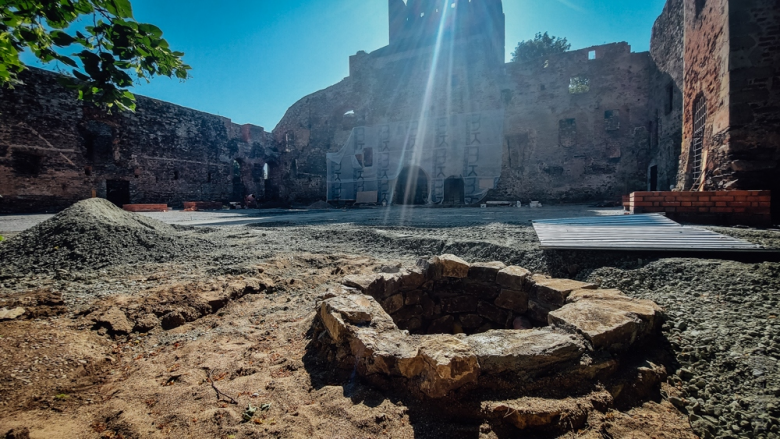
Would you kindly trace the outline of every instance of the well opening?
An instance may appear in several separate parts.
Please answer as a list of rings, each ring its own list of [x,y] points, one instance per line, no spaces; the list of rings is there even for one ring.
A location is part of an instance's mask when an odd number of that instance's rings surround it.
[[[325,358],[381,386],[399,387],[424,397],[439,398],[478,387],[527,392],[533,385],[548,386],[546,379],[554,379],[557,387],[578,386],[585,380],[601,380],[616,372],[622,356],[658,333],[664,315],[653,302],[632,299],[616,290],[602,290],[593,284],[532,274],[523,268],[496,262],[470,264],[453,255],[443,255],[418,262],[416,267],[396,273],[345,276],[342,289],[328,294],[318,305],[318,318],[314,322],[314,349],[321,349]]]
[[[530,272],[518,267],[509,267],[499,262],[467,264],[451,259],[443,258],[441,265],[432,265],[423,260],[419,264],[420,270],[396,276],[400,289],[387,297],[375,297],[400,329],[416,335],[431,334],[476,334],[494,330],[516,329],[521,330],[548,326],[548,313],[563,306],[563,299],[542,305],[530,299],[529,282]]]

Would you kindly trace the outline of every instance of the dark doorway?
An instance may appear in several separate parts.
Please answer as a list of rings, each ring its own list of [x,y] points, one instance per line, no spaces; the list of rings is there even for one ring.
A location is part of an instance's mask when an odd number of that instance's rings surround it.
[[[120,207],[126,204],[130,204],[130,192],[129,181],[121,180],[106,180],[106,196],[107,200]]]
[[[649,190],[652,191],[658,191],[658,167],[657,165],[650,167],[649,178]]]
[[[465,186],[463,178],[449,177],[444,182],[444,193],[443,204],[452,204],[457,205],[465,203]]]
[[[427,203],[428,195],[428,180],[424,172],[419,167],[406,167],[400,173],[397,181],[394,198],[394,204],[409,205],[423,205]]]
[[[245,195],[245,191],[244,186],[242,175],[242,168],[241,164],[239,160],[233,160],[233,176],[232,180],[233,186],[233,196],[234,201],[243,201]]]

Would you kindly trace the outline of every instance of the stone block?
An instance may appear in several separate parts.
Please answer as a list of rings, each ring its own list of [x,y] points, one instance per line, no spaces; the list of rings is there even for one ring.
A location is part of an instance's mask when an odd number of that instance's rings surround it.
[[[441,301],[443,313],[467,313],[476,311],[479,301],[476,297],[466,296],[456,296],[458,297],[445,298]]]
[[[494,283],[487,283],[468,279],[464,279],[461,284],[462,288],[461,293],[473,296],[485,301],[492,301],[500,295],[501,287]]]
[[[436,311],[436,303],[428,297],[424,297],[421,301],[421,305],[423,309],[423,317],[427,319],[431,319],[436,316],[437,312]]]
[[[588,289],[586,290],[576,290],[571,292],[567,299],[567,303],[571,303],[587,299],[610,300],[632,300],[619,290],[611,289]]]
[[[547,324],[548,322],[548,316],[549,312],[556,308],[551,305],[544,303],[531,299],[529,299],[529,305],[526,314],[530,319],[538,323]]]
[[[424,361],[419,355],[419,347],[416,339],[408,336],[404,333],[397,330],[380,333],[370,328],[360,328],[355,331],[355,336],[350,341],[350,348],[357,361],[362,373],[366,375],[381,373],[392,376],[411,378],[420,374],[425,366]]]
[[[413,305],[420,304],[425,296],[424,292],[420,290],[407,291],[409,292],[404,293],[405,301],[405,305]]]
[[[459,316],[459,320],[463,328],[470,329],[477,328],[481,326],[483,322],[483,318],[478,315],[474,314],[467,314]]]
[[[501,262],[489,262],[485,263],[472,263],[468,272],[468,278],[477,281],[491,284],[495,283],[498,272],[506,268],[505,264]]]
[[[567,279],[551,279],[540,281],[535,283],[533,295],[538,302],[546,302],[553,305],[561,306],[566,303],[566,299],[572,291],[586,289],[597,289],[596,285],[576,281]]]
[[[412,269],[401,273],[400,277],[401,285],[401,289],[405,291],[418,289],[425,283],[428,281],[427,274],[422,268],[416,267]]]
[[[525,290],[527,286],[527,281],[531,275],[530,271],[517,266],[510,266],[498,271],[496,278],[496,283],[505,288],[517,290]]]
[[[437,275],[441,277],[458,278],[467,278],[470,266],[466,261],[454,255],[446,254],[447,255],[437,256],[432,259],[432,264]]]
[[[370,325],[375,328],[388,330],[397,329],[391,318],[372,297],[364,295],[349,295],[330,298],[322,302],[320,306],[320,317],[332,338],[337,341],[341,341],[350,331],[349,325],[356,325],[361,326]]]
[[[479,302],[477,309],[477,313],[481,316],[503,327],[507,326],[512,314],[508,311],[486,302]]]
[[[524,314],[528,309],[529,296],[526,292],[518,290],[503,289],[494,303],[498,307],[510,310],[518,314]]]
[[[546,369],[556,364],[562,364],[578,360],[586,350],[585,341],[575,335],[558,333],[548,330],[530,330],[524,331],[501,330],[487,332],[466,337],[465,341],[475,352],[482,368],[482,373],[496,374],[513,370],[519,374],[529,373]]]
[[[413,318],[417,317],[421,317],[423,313],[423,307],[419,305],[409,305],[411,306],[406,306],[394,313],[393,313],[392,317],[397,321],[407,321]]]
[[[428,334],[451,334],[453,330],[454,326],[454,317],[451,315],[446,315],[433,321],[432,321],[427,330]]]
[[[424,368],[420,376],[420,390],[430,398],[442,398],[448,395],[451,391],[477,381],[480,373],[480,365],[475,354],[469,345],[455,337],[447,335],[427,337],[422,341],[419,350],[420,357],[424,360]]]
[[[396,294],[382,301],[382,306],[385,311],[390,314],[393,314],[400,310],[404,307],[405,300],[403,294]]]
[[[585,300],[572,303],[549,313],[549,324],[582,334],[588,339],[596,350],[603,350],[618,351],[627,349],[637,338],[642,322],[638,317],[620,309],[605,305],[603,301],[593,300]]]

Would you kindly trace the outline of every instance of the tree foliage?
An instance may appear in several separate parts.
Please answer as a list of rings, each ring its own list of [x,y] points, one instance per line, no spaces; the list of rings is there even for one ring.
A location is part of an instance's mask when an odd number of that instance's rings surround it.
[[[571,45],[566,38],[562,38],[550,36],[548,32],[542,33],[537,33],[534,39],[520,42],[512,54],[512,62],[518,62],[527,61],[539,58],[553,54],[562,53],[570,50]]]
[[[160,29],[153,25],[135,21],[129,0],[0,0],[0,84],[10,87],[21,82],[18,75],[26,68],[19,55],[27,49],[43,63],[58,62],[70,69],[71,76],[63,77],[62,83],[78,92],[78,98],[110,109],[135,110],[135,98],[128,89],[137,81],[150,79],[159,75],[187,80],[191,67],[183,63],[183,53],[171,50]]]

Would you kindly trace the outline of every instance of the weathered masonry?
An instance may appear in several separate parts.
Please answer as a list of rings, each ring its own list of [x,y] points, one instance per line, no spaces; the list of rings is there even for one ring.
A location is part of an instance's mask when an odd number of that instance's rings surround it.
[[[669,0],[654,26],[650,53],[633,53],[627,43],[607,44],[519,63],[505,63],[505,19],[501,0],[454,0],[446,7],[434,0],[389,0],[389,45],[370,53],[360,52],[349,58],[349,77],[292,105],[271,135],[259,127],[234,125],[227,119],[140,97],[137,114],[105,115],[77,102],[52,74],[33,69],[24,75],[25,86],[0,92],[0,212],[54,210],[94,194],[122,203],[167,203],[175,207],[186,201],[237,201],[252,192],[262,201],[290,204],[320,201],[401,204],[471,204],[488,200],[562,202],[619,201],[621,196],[637,191],[772,191],[772,198],[780,194],[780,73],[780,4],[772,0]],[[774,200],[774,217],[780,204]]]
[[[83,199],[95,196],[106,198],[120,205],[130,203],[165,203],[179,207],[183,201],[239,201],[248,193],[265,194],[269,168],[273,166],[278,155],[270,135],[258,126],[233,124],[229,119],[138,96],[137,113],[107,114],[76,100],[72,92],[58,83],[56,74],[32,68],[21,77],[25,85],[12,90],[0,89],[0,196],[0,213],[11,213],[58,210]]]
[[[684,80],[683,145],[678,188],[685,190],[745,190],[770,189],[776,197],[780,190],[780,88],[777,83],[780,72],[780,3],[766,0],[686,0],[680,12],[684,17]],[[773,202],[775,218],[780,203]]]
[[[280,197],[289,201],[308,201],[327,197],[332,202],[360,200],[409,204],[471,204],[485,199],[564,202],[616,199],[634,190],[669,188],[676,180],[679,149],[680,127],[660,120],[681,115],[680,85],[647,53],[632,53],[627,43],[609,44],[561,54],[521,64],[504,62],[504,18],[501,0],[454,1],[449,8],[440,8],[441,1],[390,1],[390,45],[369,54],[362,51],[350,59],[350,76],[333,86],[304,98],[291,108],[273,132],[277,141],[286,146],[280,169],[293,169]],[[676,96],[667,104],[657,104],[658,89]],[[671,72],[683,64],[670,61],[666,67]],[[650,170],[658,177],[651,185]]]

